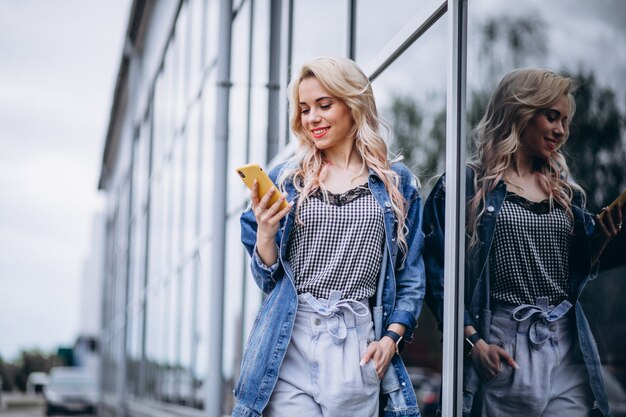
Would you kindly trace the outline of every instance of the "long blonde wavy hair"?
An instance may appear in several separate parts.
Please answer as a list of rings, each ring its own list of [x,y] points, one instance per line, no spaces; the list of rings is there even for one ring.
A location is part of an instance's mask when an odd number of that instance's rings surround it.
[[[568,97],[570,104],[570,116],[564,123],[564,137],[561,145],[548,160],[535,159],[535,170],[539,174],[540,182],[549,193],[549,201],[552,208],[555,200],[564,209],[569,217],[573,218],[571,203],[574,191],[580,191],[584,198],[584,191],[571,180],[569,169],[561,150],[569,135],[569,125],[574,115],[576,106],[573,94],[576,88],[572,79],[564,77],[545,69],[518,69],[509,73],[503,78],[490,99],[483,117],[472,133],[472,137],[476,146],[476,152],[470,165],[475,170],[474,185],[476,192],[468,204],[467,213],[467,229],[470,240],[470,249],[475,248],[479,241],[477,234],[477,227],[485,210],[485,200],[487,193],[493,191],[513,162],[523,134],[533,116],[550,107],[564,95]]]
[[[334,57],[320,57],[302,65],[298,75],[290,84],[290,101],[291,109],[290,126],[300,145],[296,153],[297,166],[292,172],[294,185],[300,194],[298,200],[298,208],[312,194],[317,187],[324,189],[322,182],[325,174],[326,163],[322,152],[315,145],[308,135],[307,129],[303,126],[299,109],[299,88],[302,81],[313,76],[331,96],[342,101],[349,107],[353,121],[353,127],[349,134],[354,137],[356,151],[363,161],[362,173],[370,168],[379,176],[391,198],[391,202],[397,222],[397,238],[401,250],[406,253],[407,244],[405,234],[407,203],[399,190],[399,177],[391,168],[392,161],[387,160],[388,149],[385,141],[379,132],[381,121],[376,106],[372,88],[368,78],[354,61],[346,58]],[[285,175],[284,180],[291,175]]]

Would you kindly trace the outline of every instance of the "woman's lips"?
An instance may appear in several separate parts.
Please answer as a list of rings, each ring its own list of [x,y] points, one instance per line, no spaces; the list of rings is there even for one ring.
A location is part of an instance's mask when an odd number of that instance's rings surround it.
[[[558,144],[559,143],[555,140],[548,138],[544,138],[548,146],[551,150],[555,150]]]
[[[312,129],[311,132],[314,138],[318,139],[322,137],[327,133],[329,129],[328,127],[323,127],[325,128],[320,128]]]

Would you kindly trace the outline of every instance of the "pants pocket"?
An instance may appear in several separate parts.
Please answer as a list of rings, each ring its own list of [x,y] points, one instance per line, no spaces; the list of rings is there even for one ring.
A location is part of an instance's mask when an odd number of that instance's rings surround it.
[[[358,351],[359,353],[358,361],[360,362],[368,347],[369,343],[374,340],[373,326],[369,325],[357,328],[357,335],[359,347]],[[375,368],[374,360],[370,359],[369,361],[360,367],[363,380],[367,385],[377,385],[381,382]]]

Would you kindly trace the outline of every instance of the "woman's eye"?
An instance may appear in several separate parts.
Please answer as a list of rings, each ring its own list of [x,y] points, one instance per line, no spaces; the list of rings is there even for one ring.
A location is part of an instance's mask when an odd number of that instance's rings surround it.
[[[324,104],[326,105],[321,105],[320,108],[324,110],[327,110],[331,108],[331,104]]]
[[[308,109],[301,109],[301,114],[305,115],[309,113],[310,110]]]

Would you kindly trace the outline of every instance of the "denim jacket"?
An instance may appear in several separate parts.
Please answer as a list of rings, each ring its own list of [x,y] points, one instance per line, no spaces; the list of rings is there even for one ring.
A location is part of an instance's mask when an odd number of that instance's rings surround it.
[[[590,384],[599,410],[605,416],[609,415],[608,402],[603,379],[599,354],[587,320],[578,299],[586,284],[597,276],[597,266],[591,264],[590,239],[595,232],[595,223],[592,215],[585,210],[581,194],[575,194],[572,203],[572,209],[574,217],[574,235],[571,242],[570,253],[570,301],[575,306],[574,311],[579,343],[583,358],[590,376]],[[465,256],[465,263],[464,324],[474,326],[481,335],[488,334],[491,321],[489,286],[490,282],[488,262],[494,235],[497,217],[503,204],[506,194],[506,186],[504,182],[500,182],[493,191],[486,195],[485,212],[478,226],[477,231],[480,242],[477,248]],[[426,242],[424,255],[427,285],[426,301],[440,324],[443,319],[443,286],[445,194],[445,173],[437,183],[425,203],[423,226]],[[472,406],[473,397],[482,385],[470,359],[466,358],[464,365],[464,412],[468,413]],[[466,203],[474,196],[474,172],[469,166],[466,170]]]
[[[292,333],[298,300],[292,271],[286,259],[286,253],[290,230],[294,224],[295,206],[282,221],[276,239],[279,255],[277,262],[269,267],[263,264],[255,248],[257,224],[251,209],[247,209],[241,216],[241,239],[251,257],[252,274],[257,284],[266,295],[249,336],[241,366],[241,372],[234,391],[236,400],[232,416],[259,417],[266,406],[274,388]],[[395,164],[391,167],[400,177],[399,189],[409,205],[406,219],[408,252],[405,256],[399,251],[395,231],[397,224],[389,196],[380,178],[370,169],[368,183],[370,190],[383,211],[387,258],[382,289],[382,305],[374,308],[373,314],[375,333],[380,336],[382,328],[392,323],[400,323],[406,327],[405,340],[411,341],[425,293],[424,266],[422,256],[424,238],[421,226],[421,201],[415,176],[402,164]],[[410,416],[419,417],[417,402],[407,371],[399,355],[394,355],[387,372],[381,383],[382,403],[386,404],[384,413],[385,417],[398,416]],[[292,160],[276,166],[268,175],[277,184],[295,166]],[[297,200],[297,193],[291,179],[287,178],[282,185],[289,201]]]

